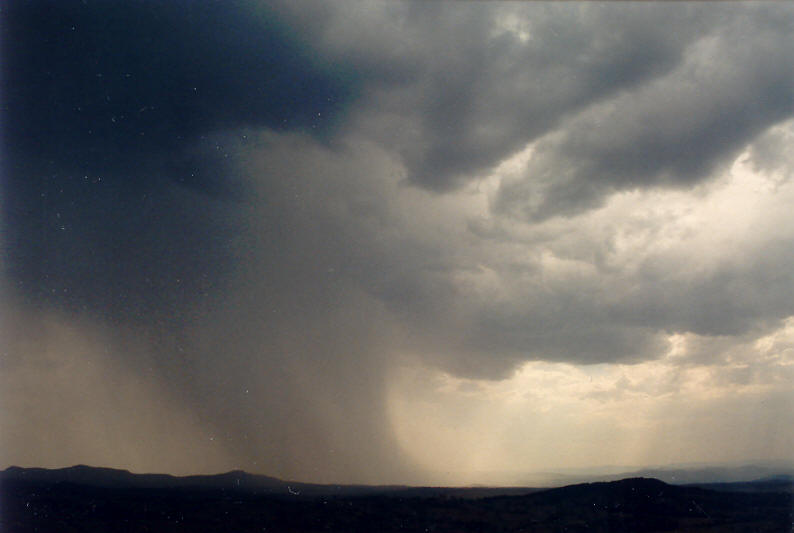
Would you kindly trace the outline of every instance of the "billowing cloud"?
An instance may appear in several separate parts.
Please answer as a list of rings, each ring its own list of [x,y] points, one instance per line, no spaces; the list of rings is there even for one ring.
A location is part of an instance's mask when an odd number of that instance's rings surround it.
[[[791,95],[794,90],[794,71],[781,59],[792,52],[792,41],[786,37],[792,28],[794,15],[783,12],[780,22],[768,24],[771,14],[760,8],[737,13],[727,22],[705,30],[683,53],[681,62],[668,72],[634,90],[619,93],[603,102],[591,106],[539,141],[522,177],[503,185],[496,208],[521,216],[538,219],[581,212],[598,205],[614,191],[654,186],[689,185],[711,178],[721,165],[729,164],[751,139],[791,115],[794,110]],[[745,45],[739,52],[731,43],[740,38]]]
[[[790,10],[764,5],[754,7],[644,4],[631,7],[589,4],[548,5],[468,4],[451,13],[442,5],[368,3],[365,8],[342,3],[315,18],[303,3],[284,10],[308,28],[326,53],[357,65],[365,75],[369,97],[358,126],[402,154],[411,183],[434,190],[450,190],[477,178],[505,158],[545,135],[555,140],[541,142],[548,162],[531,164],[526,182],[572,183],[570,188],[583,194],[592,186],[609,193],[611,188],[662,182],[687,182],[704,177],[718,157],[734,152],[760,131],[791,113],[792,72],[784,64],[792,21]],[[512,187],[503,194],[520,203],[527,193],[514,194]],[[553,197],[549,205],[563,204],[567,199]],[[745,43],[740,51],[732,44],[736,38]]]

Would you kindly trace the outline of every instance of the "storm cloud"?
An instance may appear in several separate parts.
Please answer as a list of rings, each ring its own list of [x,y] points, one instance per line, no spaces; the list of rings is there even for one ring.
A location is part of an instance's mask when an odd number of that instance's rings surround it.
[[[133,2],[19,2],[3,8],[3,362],[3,462],[97,462],[137,469],[189,472],[240,468],[295,479],[334,482],[414,482],[434,479],[404,439],[409,417],[395,414],[397,392],[447,402],[438,392],[417,390],[434,380],[399,381],[407,365],[466,381],[475,392],[522,377],[526,364],[664,368],[672,383],[695,368],[707,368],[715,386],[769,387],[778,405],[789,391],[769,376],[789,365],[784,340],[793,306],[790,161],[784,147],[791,136],[794,10],[784,4],[377,3]],[[610,402],[650,388],[617,378],[581,398]],[[34,437],[48,426],[52,436],[41,442]],[[668,397],[673,385],[647,394]],[[50,394],[30,394],[42,383]]]

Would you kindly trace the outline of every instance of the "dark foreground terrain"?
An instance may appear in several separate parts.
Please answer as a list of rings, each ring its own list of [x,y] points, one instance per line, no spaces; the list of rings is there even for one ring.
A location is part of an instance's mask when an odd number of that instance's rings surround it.
[[[734,532],[792,532],[793,493],[716,490],[669,485],[655,479],[635,478],[611,482],[582,484],[547,490],[517,489],[423,489],[400,487],[360,487],[289,484],[279,480],[237,472],[220,475],[179,478],[168,476],[137,476],[124,471],[78,467],[53,471],[37,469],[8,469],[0,474],[0,529],[3,533],[54,532],[356,532],[368,533],[387,532],[640,532],[663,531]]]

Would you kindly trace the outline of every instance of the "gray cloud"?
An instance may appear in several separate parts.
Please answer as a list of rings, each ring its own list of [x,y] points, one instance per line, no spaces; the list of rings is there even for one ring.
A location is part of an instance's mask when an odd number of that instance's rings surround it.
[[[374,4],[359,10],[360,4],[340,4],[337,10],[307,21],[305,12],[292,13],[315,32],[323,47],[369,72],[372,92],[359,126],[403,156],[411,183],[437,191],[450,190],[472,179],[529,142],[558,127],[561,120],[580,109],[661,76],[679,64],[687,47],[720,14],[692,6],[639,5],[633,6],[514,4],[501,5],[469,3],[450,10],[445,4]],[[385,64],[392,75],[382,73]]]
[[[448,191],[480,178],[494,165],[534,141],[540,141],[524,178],[504,185],[494,208],[538,220],[559,214],[570,215],[596,206],[614,190],[657,185],[687,186],[708,178],[714,169],[757,135],[792,113],[793,73],[784,60],[791,52],[792,13],[788,6],[621,5],[569,4],[564,6],[467,4],[450,13],[443,4],[369,4],[363,9],[343,3],[319,17],[308,17],[305,9],[285,8],[299,25],[307,26],[328,55],[357,65],[368,88],[355,127],[401,155],[410,183],[436,191]]]
[[[557,272],[552,264],[527,272],[500,270],[501,298],[493,298],[472,303],[472,298],[462,298],[473,305],[471,334],[466,345],[498,359],[496,353],[512,354],[516,360],[529,359],[561,360],[581,363],[634,362],[660,357],[670,349],[666,336],[676,332],[690,332],[707,337],[724,337],[729,344],[745,337],[756,338],[779,327],[782,320],[794,314],[791,302],[794,283],[789,266],[794,259],[789,252],[791,238],[787,234],[756,243],[746,242],[735,251],[741,260],[718,261],[708,268],[699,263],[697,245],[692,243],[691,258],[669,250],[654,251],[633,267],[598,266],[611,251],[590,234],[581,238],[593,248],[588,252],[586,245],[574,249],[581,258],[569,257],[563,232],[557,242],[538,242],[538,246],[558,248],[556,258],[560,263],[569,262],[568,271]],[[582,221],[574,226],[586,232],[587,221]]]
[[[523,177],[503,186],[495,205],[498,210],[538,221],[556,215],[572,215],[600,205],[605,197],[615,191],[653,186],[688,186],[710,178],[719,164],[729,161],[757,135],[789,116],[794,110],[794,72],[784,58],[792,54],[792,42],[788,37],[794,24],[794,15],[789,8],[760,7],[732,12],[729,20],[710,28],[685,50],[682,61],[676,68],[632,91],[621,93],[602,103],[594,105],[567,121],[555,132],[540,141]],[[744,43],[740,50],[733,45],[736,41]]]
[[[784,182],[791,179],[791,170],[794,165],[794,159],[789,148],[794,140],[794,122],[788,121],[770,129],[754,141],[750,148],[750,158],[756,170],[777,176],[777,182]]]

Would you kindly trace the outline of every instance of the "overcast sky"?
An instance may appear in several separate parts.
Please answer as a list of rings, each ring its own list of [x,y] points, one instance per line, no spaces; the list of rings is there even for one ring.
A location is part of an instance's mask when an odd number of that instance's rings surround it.
[[[531,472],[612,465],[635,467],[692,462],[794,461],[794,61],[794,6],[787,3],[619,3],[135,1],[13,1],[2,6],[2,351],[0,355],[0,465],[60,467],[78,463],[181,474],[221,472],[235,468],[303,481],[387,483],[516,483]]]

